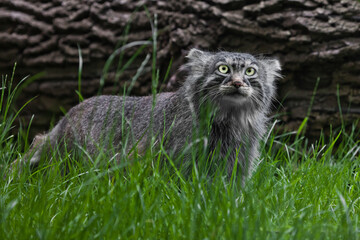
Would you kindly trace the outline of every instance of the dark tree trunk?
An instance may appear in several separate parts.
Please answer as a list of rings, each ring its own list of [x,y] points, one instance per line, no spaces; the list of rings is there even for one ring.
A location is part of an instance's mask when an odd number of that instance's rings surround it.
[[[123,34],[127,23],[131,21],[127,42],[139,40],[148,40],[151,36],[151,25],[143,7],[144,3],[151,14],[157,13],[159,33],[158,42],[158,65],[163,75],[172,57],[171,80],[163,84],[168,89],[175,88],[181,80],[181,74],[176,74],[177,69],[183,62],[186,53],[192,46],[207,50],[216,50],[221,49],[277,56],[282,61],[284,78],[280,81],[278,99],[282,104],[280,112],[285,113],[281,118],[289,129],[296,129],[307,113],[316,81],[320,79],[317,92],[313,102],[308,131],[311,135],[317,135],[322,128],[328,129],[329,124],[336,126],[341,123],[339,108],[341,105],[343,121],[348,124],[360,117],[360,5],[358,1],[350,0],[296,0],[242,1],[220,0],[200,1],[178,0],[146,1],[127,1],[77,0],[69,1],[55,0],[51,1],[1,0],[0,5],[0,73],[10,74],[14,61],[18,62],[16,73],[17,80],[24,76],[44,72],[43,76],[25,88],[19,100],[19,104],[34,96],[39,95],[22,114],[28,119],[35,113],[34,131],[47,129],[53,115],[60,116],[60,105],[67,109],[77,103],[78,51],[77,44],[81,47],[84,64],[82,75],[82,91],[86,98],[97,93],[100,79],[105,61],[124,39]],[[151,87],[151,73],[148,67],[135,85],[132,94],[141,95],[149,94]],[[141,63],[144,53],[132,65],[133,70],[128,70],[122,75],[121,80],[129,80]],[[108,93],[113,92],[115,75],[112,69],[103,92]],[[126,59],[137,50],[133,48],[125,53]]]

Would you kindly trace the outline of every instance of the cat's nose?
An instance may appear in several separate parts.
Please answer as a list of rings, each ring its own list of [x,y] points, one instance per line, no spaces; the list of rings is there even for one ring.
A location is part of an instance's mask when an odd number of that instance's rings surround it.
[[[233,86],[237,88],[244,87],[248,86],[245,84],[247,83],[242,82],[244,81],[238,80],[234,80],[232,83]]]

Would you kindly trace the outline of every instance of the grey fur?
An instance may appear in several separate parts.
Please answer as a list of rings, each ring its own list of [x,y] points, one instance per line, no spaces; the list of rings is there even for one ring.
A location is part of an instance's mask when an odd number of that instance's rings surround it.
[[[208,144],[210,152],[220,145],[220,159],[227,159],[227,172],[230,177],[237,159],[242,171],[243,177],[250,175],[254,168],[258,153],[259,142],[266,130],[267,116],[275,90],[274,80],[279,77],[280,65],[276,59],[256,58],[250,54],[223,52],[211,53],[192,48],[187,57],[189,62],[184,66],[189,70],[187,79],[181,88],[175,92],[161,93],[156,96],[156,103],[152,115],[152,96],[144,97],[100,96],[88,99],[71,109],[50,132],[45,135],[36,138],[31,151],[33,154],[31,158],[25,155],[24,160],[29,160],[31,165],[35,166],[39,163],[41,155],[47,145],[54,147],[62,144],[65,138],[67,148],[74,148],[76,144],[84,146],[90,154],[97,154],[99,150],[111,148],[115,152],[124,149],[129,150],[136,142],[140,152],[147,148],[150,142],[151,134],[160,142],[164,131],[166,140],[165,149],[176,155],[180,153],[185,145],[191,142],[194,128],[201,120],[200,110],[209,103],[215,113],[208,139]],[[219,63],[226,64],[232,71],[228,74],[222,74],[216,69]],[[257,70],[256,77],[248,77],[243,72],[250,65]],[[251,86],[237,88],[232,85],[235,78],[239,79]],[[131,137],[127,146],[123,146],[124,129],[130,130]],[[105,144],[100,146],[100,142]]]

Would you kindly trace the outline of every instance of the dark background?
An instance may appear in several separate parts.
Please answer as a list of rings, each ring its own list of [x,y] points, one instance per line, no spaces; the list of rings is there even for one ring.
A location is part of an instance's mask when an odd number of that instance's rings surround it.
[[[328,132],[330,124],[335,127],[341,124],[339,105],[342,110],[343,121],[349,125],[360,118],[360,3],[354,0],[330,1],[332,0],[244,1],[216,0],[204,1],[167,0],[161,1],[108,1],[94,0],[60,1],[1,0],[0,5],[0,74],[11,74],[13,65],[17,62],[15,81],[27,75],[42,73],[40,77],[24,88],[17,101],[18,106],[33,97],[38,96],[21,114],[25,127],[34,113],[35,117],[32,128],[32,134],[47,130],[52,122],[57,120],[62,114],[61,107],[67,110],[78,103],[78,97],[76,93],[79,61],[78,44],[81,48],[83,60],[82,85],[82,94],[87,97],[97,94],[105,61],[124,41],[129,42],[151,39],[151,26],[146,11],[153,17],[156,12],[158,19],[158,53],[157,64],[162,81],[171,58],[173,62],[169,78],[160,85],[164,91],[174,90],[182,80],[182,73],[177,71],[180,65],[184,63],[187,51],[193,47],[211,51],[226,50],[270,55],[279,58],[282,64],[284,78],[279,81],[278,102],[274,102],[274,113],[282,122],[279,128],[297,129],[307,114],[317,79],[320,79],[309,120],[307,135],[317,137],[321,131]],[[116,64],[110,69],[103,93],[122,93],[121,86],[133,76],[147,53],[151,52],[151,48],[147,48],[121,76],[119,85],[114,86]],[[146,95],[151,93],[151,67],[149,63],[133,88],[132,95]],[[132,56],[138,48],[132,48],[125,52],[125,60]],[[129,33],[124,37],[125,27],[130,26]]]

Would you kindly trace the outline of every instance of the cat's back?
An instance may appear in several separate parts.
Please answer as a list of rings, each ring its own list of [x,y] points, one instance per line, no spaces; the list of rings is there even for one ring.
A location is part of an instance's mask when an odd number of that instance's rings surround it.
[[[154,111],[153,117],[156,119],[158,114],[163,119],[164,110],[170,116],[178,106],[180,100],[175,92],[164,92],[156,95],[156,99],[151,96],[144,96],[140,97],[109,95],[105,95],[95,96],[87,99],[70,109],[64,118],[75,123],[80,123],[83,125],[102,123],[115,120],[124,116],[129,120],[138,122],[139,121],[150,121],[149,117],[151,116],[151,111]]]
[[[135,108],[139,105],[143,105],[147,103],[148,97],[126,97],[114,95],[101,95],[99,96],[95,96],[87,99],[70,109],[66,116],[69,118],[86,118],[90,119],[99,118],[104,118],[107,116],[112,116],[122,114],[128,115]]]

